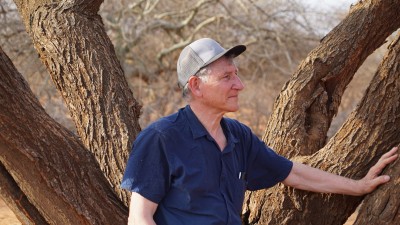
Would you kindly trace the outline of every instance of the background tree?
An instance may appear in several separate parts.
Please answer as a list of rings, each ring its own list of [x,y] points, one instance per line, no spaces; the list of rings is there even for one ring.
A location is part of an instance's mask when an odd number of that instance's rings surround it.
[[[126,224],[129,194],[118,189],[132,141],[140,130],[139,112],[141,107],[130,91],[137,93],[137,89],[149,89],[139,96],[142,101],[148,98],[157,99],[157,108],[151,105],[146,108],[159,113],[144,112],[142,117],[147,121],[176,110],[176,106],[183,103],[158,104],[172,101],[158,96],[179,96],[174,75],[176,58],[181,48],[199,36],[210,36],[227,43],[246,43],[250,49],[240,66],[246,80],[258,83],[257,88],[269,88],[286,79],[302,55],[317,37],[303,13],[301,5],[294,1],[288,1],[283,4],[278,1],[263,2],[251,1],[209,1],[180,2],[168,1],[106,2],[102,9],[112,8],[114,13],[104,10],[103,19],[97,14],[103,1],[15,1],[24,25],[40,58],[66,103],[76,127],[74,135],[47,115],[21,76],[5,54],[1,50],[0,77],[0,161],[4,167],[0,169],[1,194],[23,223],[52,224]],[[395,1],[376,1],[362,2],[354,6],[347,17],[304,60],[278,96],[263,139],[282,154],[315,166],[342,175],[361,177],[380,155],[399,140],[398,133],[399,114],[397,96],[399,85],[396,40],[371,85],[382,84],[370,88],[357,110],[352,114],[339,132],[327,143],[327,134],[333,117],[337,112],[345,89],[362,62],[398,28],[398,7]],[[362,199],[339,196],[311,194],[280,187],[271,190],[249,193],[243,212],[245,224],[302,224],[313,223],[322,206],[327,209],[317,221],[341,225]],[[272,99],[265,91],[249,97],[244,108],[245,112],[261,99]],[[270,72],[281,74],[276,81],[264,76]],[[11,6],[1,8],[12,18],[15,12]],[[256,120],[255,131],[259,130],[262,123]],[[256,108],[263,114],[267,114],[267,108]],[[256,115],[241,118],[246,122]],[[116,43],[116,52],[108,36]],[[381,107],[375,107],[377,101],[383,101]],[[389,194],[385,191],[379,197]],[[255,23],[260,18],[263,23]]]

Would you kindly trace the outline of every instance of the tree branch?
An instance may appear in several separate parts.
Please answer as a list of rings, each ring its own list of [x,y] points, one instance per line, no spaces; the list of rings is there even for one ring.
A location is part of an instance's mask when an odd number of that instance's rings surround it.
[[[365,58],[384,42],[386,38],[400,26],[400,5],[394,0],[390,1],[374,0],[376,1],[361,2],[352,8],[351,13],[323,39],[320,45],[310,53],[306,60],[302,62],[297,71],[287,83],[275,102],[274,111],[268,123],[264,139],[268,145],[272,147],[282,154],[289,157],[302,156],[310,156],[297,159],[318,168],[341,175],[356,178],[361,178],[379,157],[399,140],[400,117],[398,100],[400,91],[398,85],[384,85],[394,78],[384,70],[379,70],[371,87],[376,87],[373,91],[367,93],[365,99],[373,98],[373,101],[363,102],[326,146],[322,149],[325,144],[327,131],[340,103],[341,97],[348,83]],[[333,196],[302,192],[279,186],[269,190],[249,193],[243,209],[244,220],[251,224],[302,224],[301,220],[308,224],[342,224],[359,203],[361,198],[337,195]],[[399,74],[399,67],[394,64],[389,68]],[[385,63],[398,62],[393,58],[386,58]],[[274,201],[274,208],[267,204]],[[318,216],[312,210],[318,210]],[[329,213],[335,211],[335,216]]]
[[[351,13],[323,39],[320,45],[316,47],[300,65],[295,73],[283,88],[274,105],[274,110],[268,122],[266,132],[263,138],[267,144],[283,155],[290,157],[298,155],[312,155],[326,144],[326,136],[333,117],[337,112],[343,93],[359,67],[369,55],[384,43],[387,37],[400,27],[400,6],[396,0],[387,1],[375,0],[370,3],[360,3],[352,8]]]
[[[24,224],[31,224],[44,225],[48,224],[41,214],[38,211],[35,206],[30,203],[26,196],[21,190],[10,174],[6,169],[2,163],[0,163],[0,194],[5,202],[6,202],[8,206],[14,213],[18,219],[20,221]],[[8,147],[0,145],[0,148],[6,148]],[[7,150],[3,149],[2,152]]]
[[[92,154],[88,152],[77,137],[60,125],[47,115],[23,78],[17,71],[15,67],[5,53],[0,49],[0,141],[0,161],[13,177],[18,186],[49,224],[127,224],[128,210],[115,194],[104,176]]]
[[[141,107],[134,97],[125,78],[124,73],[115,53],[114,48],[104,28],[101,17],[96,14],[86,12],[82,1],[73,2],[79,5],[72,6],[65,1],[43,4],[36,2],[35,8],[19,8],[24,17],[24,22],[42,61],[46,66],[52,78],[65,101],[80,137],[85,147],[91,151],[98,161],[103,172],[120,198],[128,205],[129,199],[129,193],[119,188],[127,160],[134,139],[141,128],[138,121]],[[73,6],[75,10],[68,10]],[[84,7],[79,10],[80,6]]]
[[[391,176],[391,180],[389,184],[384,185],[370,195],[366,197],[360,210],[356,220],[355,225],[370,224],[398,224],[400,217],[399,207],[400,203],[400,198],[392,196],[399,196],[400,192],[400,167],[399,158],[397,161],[388,167],[383,173]],[[386,89],[385,95],[395,100],[391,103],[397,106],[397,110],[392,110],[387,105],[376,101],[385,101],[385,99],[364,99],[364,102],[375,103],[374,107],[379,108],[383,107],[385,112],[393,116],[389,119],[388,123],[394,123],[386,130],[381,131],[385,133],[395,132],[399,133],[399,124],[400,110],[398,109],[400,104],[397,98],[400,90],[400,71],[399,67],[400,57],[400,32],[389,48],[389,53],[386,60],[380,66],[379,71],[386,71],[383,73],[379,73],[375,76],[371,86],[366,92],[376,92],[380,89],[380,85],[386,85],[391,88]],[[386,83],[379,82],[380,76],[384,76],[387,80]],[[399,135],[395,141],[398,142],[400,139]]]
[[[390,51],[380,65],[363,99],[355,111],[351,114],[342,127],[323,149],[311,156],[297,157],[292,159],[326,171],[355,179],[360,179],[366,174],[370,167],[376,163],[380,156],[386,152],[400,140],[400,105],[398,99],[400,99],[400,86],[399,81],[400,68],[397,64],[400,60],[399,45],[398,43],[396,52]],[[280,186],[268,190],[251,193],[246,203],[245,211],[246,219],[251,224],[317,224],[336,225],[343,224],[361,201],[361,197],[322,194],[300,191],[296,191],[291,188]],[[267,202],[274,202],[274,206],[269,206]],[[392,182],[384,186],[394,185]],[[249,211],[255,208],[259,210]]]

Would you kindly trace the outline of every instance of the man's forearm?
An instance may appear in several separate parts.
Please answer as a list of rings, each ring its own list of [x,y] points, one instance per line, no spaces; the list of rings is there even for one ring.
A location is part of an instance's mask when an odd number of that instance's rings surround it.
[[[355,180],[333,174],[302,164],[294,162],[292,170],[288,176],[283,182],[286,185],[296,188],[315,192],[332,193],[360,196],[371,192],[376,189],[380,185],[389,181],[390,177],[386,175],[380,175],[384,168],[398,158],[397,149],[399,148],[395,147],[383,155],[382,155],[376,164],[370,168],[366,176],[360,180]]]
[[[152,218],[135,217],[131,215],[130,215],[128,219],[128,225],[156,225],[156,224]]]
[[[364,194],[363,185],[361,185],[360,181],[355,180],[344,177],[330,173],[302,164],[294,162],[292,170],[287,179],[283,181],[284,184],[298,189],[316,192],[327,193],[331,193],[351,195],[359,196]]]
[[[153,216],[156,210],[158,205],[145,198],[139,194],[134,192],[132,192],[130,204],[129,211],[128,225],[156,225],[156,224],[153,219]]]

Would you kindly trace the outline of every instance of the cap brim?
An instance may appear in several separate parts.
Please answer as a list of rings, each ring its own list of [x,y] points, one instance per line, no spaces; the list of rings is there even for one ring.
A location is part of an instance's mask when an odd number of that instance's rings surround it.
[[[246,49],[246,46],[244,45],[239,45],[232,47],[224,51],[210,59],[203,67],[204,67],[210,64],[223,56],[231,56],[236,57],[243,53]]]

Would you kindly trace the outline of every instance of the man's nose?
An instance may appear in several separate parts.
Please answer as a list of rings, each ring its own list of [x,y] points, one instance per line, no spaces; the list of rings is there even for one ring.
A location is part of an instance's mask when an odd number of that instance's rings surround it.
[[[235,78],[235,82],[233,86],[235,89],[240,90],[244,89],[244,87],[245,87],[243,83],[238,75],[236,75]]]

